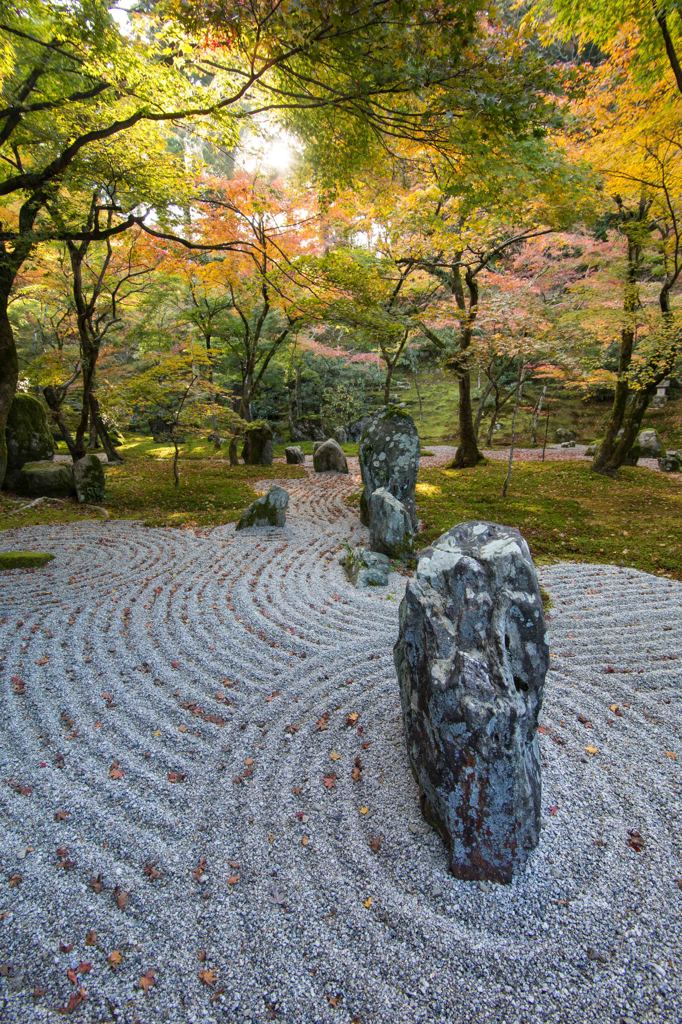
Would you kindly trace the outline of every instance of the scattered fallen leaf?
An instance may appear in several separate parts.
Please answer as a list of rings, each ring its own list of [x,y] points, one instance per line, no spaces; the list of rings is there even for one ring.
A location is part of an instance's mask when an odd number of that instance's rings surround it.
[[[330,753],[329,757],[331,761],[335,762],[339,761],[342,757],[340,753],[335,750],[334,750]]]
[[[335,789],[338,776],[334,772],[326,774],[323,778],[323,784],[326,789],[331,790]]]
[[[109,778],[115,780],[119,780],[123,778],[125,773],[120,767],[119,763],[115,760],[110,767],[109,772]]]
[[[195,881],[199,881],[202,877],[206,870],[207,866],[207,861],[205,857],[201,856],[195,869],[193,870],[192,875]]]
[[[113,970],[120,965],[123,961],[123,957],[119,950],[113,950],[107,957],[107,961]]]
[[[167,773],[167,778],[170,783],[183,783],[186,779],[186,774],[182,772],[176,771],[171,771]]]
[[[555,805],[551,805],[548,809],[548,813],[552,816],[556,816],[558,812],[559,808],[557,804],[553,804]]]
[[[50,660],[48,656],[43,656],[35,661],[35,664],[39,666],[43,666],[49,663],[49,659]]]
[[[674,752],[669,750],[665,750],[667,751],[664,751],[664,755],[672,760],[677,760],[677,754]]]
[[[139,978],[138,985],[142,990],[146,992],[157,983],[155,974],[153,970],[149,969]]]
[[[587,754],[591,755],[595,755],[599,752],[597,747],[593,745],[587,745],[584,749]]]
[[[328,711],[323,713],[317,721],[315,725],[315,731],[325,731],[328,727],[329,719],[330,715]]]
[[[11,677],[11,682],[13,693],[17,695],[24,695],[26,691],[24,679],[16,675]]]
[[[252,766],[254,763],[254,758],[250,756],[249,756],[244,759],[244,764],[248,767]]]
[[[69,816],[70,816],[70,812],[62,809],[55,811],[54,820],[58,822],[68,820]]]
[[[128,892],[116,886],[114,890],[114,896],[117,907],[122,911],[126,909],[129,903],[130,895]]]
[[[359,808],[359,811],[360,815],[367,815],[369,812],[369,807],[364,805]]]
[[[305,847],[309,845],[310,840],[309,836],[304,834],[301,839],[301,845]]]
[[[369,841],[369,846],[371,850],[375,853],[379,853],[381,849],[383,841],[383,837],[379,836],[373,836]]]
[[[363,907],[366,909],[370,909],[373,903],[373,898],[370,896],[363,901]]]
[[[9,887],[14,888],[21,884],[23,878],[21,874],[17,872],[11,875],[8,881]]]
[[[620,709],[618,704],[610,704],[609,709],[615,716],[622,717],[622,710]]]
[[[70,1014],[76,1010],[87,998],[87,993],[83,988],[79,988],[76,992],[72,993],[66,1005],[57,1008],[57,1012],[62,1015]]]
[[[214,986],[217,980],[217,972],[212,969],[203,969],[198,972],[199,981],[208,986]]]
[[[589,729],[593,728],[592,722],[583,714],[578,714],[577,717],[579,722]]]
[[[350,727],[354,726],[357,722],[359,718],[359,712],[352,712],[347,715],[346,720],[346,726]]]
[[[100,893],[103,889],[103,883],[101,874],[100,874],[90,879],[89,883],[89,887],[96,893]]]
[[[645,841],[639,831],[633,829],[628,831],[628,844],[635,852],[639,853],[645,848]]]
[[[159,868],[151,862],[147,862],[144,866],[143,870],[146,877],[153,881],[161,877],[161,872]]]
[[[332,1008],[336,1008],[340,1005],[342,997],[339,995],[327,995],[327,1000],[329,1004]]]
[[[265,698],[265,702],[270,703],[275,699],[281,694],[281,690],[275,690]]]
[[[85,940],[85,944],[89,946],[96,946],[98,941],[97,934],[95,930],[90,929],[86,933]]]
[[[236,873],[228,877],[227,882],[228,886],[234,886],[239,883],[240,879],[240,874]]]
[[[363,768],[361,760],[359,756],[356,756],[353,769],[352,768],[351,776],[354,782],[361,781]]]

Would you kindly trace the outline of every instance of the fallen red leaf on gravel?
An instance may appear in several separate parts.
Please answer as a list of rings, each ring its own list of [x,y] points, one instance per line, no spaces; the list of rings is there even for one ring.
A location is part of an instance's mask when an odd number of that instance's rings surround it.
[[[156,976],[153,970],[149,969],[139,978],[138,983],[139,988],[146,992],[152,987],[157,984]]]
[[[335,789],[338,776],[334,773],[329,773],[324,776],[322,781],[326,789],[331,790]]]

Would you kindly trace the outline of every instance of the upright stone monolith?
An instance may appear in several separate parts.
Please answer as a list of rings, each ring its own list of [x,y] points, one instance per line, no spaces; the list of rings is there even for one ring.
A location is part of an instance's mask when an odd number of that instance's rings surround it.
[[[420,558],[415,579],[409,582],[400,610],[400,635],[393,654],[400,685],[405,733],[409,758],[420,789],[424,816],[440,831],[450,848],[450,871],[459,878],[510,883],[514,871],[522,866],[539,839],[541,783],[537,728],[548,658],[542,602],[536,573],[527,544],[516,529],[484,522],[465,522],[446,533]]]

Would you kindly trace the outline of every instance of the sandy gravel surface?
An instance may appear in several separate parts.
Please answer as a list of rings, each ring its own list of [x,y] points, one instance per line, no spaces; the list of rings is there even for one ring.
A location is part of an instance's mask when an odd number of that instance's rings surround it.
[[[127,522],[91,522],[2,533],[2,547],[53,549],[58,555],[46,568],[0,574],[0,1021],[18,1024],[63,1020],[155,1024],[262,1022],[369,1024],[535,1024],[674,1024],[682,1004],[681,721],[682,584],[633,571],[605,566],[560,565],[541,571],[554,602],[550,623],[552,662],[542,720],[543,834],[527,870],[509,887],[462,883],[448,875],[442,842],[422,823],[402,741],[398,691],[391,660],[402,579],[373,594],[355,592],[336,562],[343,540],[360,541],[364,532],[343,502],[355,481],[330,475],[286,483],[293,499],[286,529],[235,533],[232,526],[201,532],[149,529]]]

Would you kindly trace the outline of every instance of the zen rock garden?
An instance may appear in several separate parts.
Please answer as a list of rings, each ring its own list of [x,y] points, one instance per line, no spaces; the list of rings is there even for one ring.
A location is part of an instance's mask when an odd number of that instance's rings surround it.
[[[679,2],[412,0],[24,0],[1,4],[0,63],[0,1024],[682,1024],[682,6]]]

